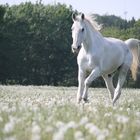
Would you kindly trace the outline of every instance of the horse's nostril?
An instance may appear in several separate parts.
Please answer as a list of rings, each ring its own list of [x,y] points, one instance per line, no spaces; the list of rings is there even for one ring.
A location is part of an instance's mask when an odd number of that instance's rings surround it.
[[[78,48],[79,50],[81,46],[79,44]]]
[[[78,50],[76,48],[72,48],[74,50]]]

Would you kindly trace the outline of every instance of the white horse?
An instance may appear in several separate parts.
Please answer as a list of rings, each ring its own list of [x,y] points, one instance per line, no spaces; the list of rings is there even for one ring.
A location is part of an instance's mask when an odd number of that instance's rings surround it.
[[[105,83],[110,94],[114,104],[121,94],[121,89],[125,81],[127,73],[130,67],[133,74],[133,78],[136,79],[136,76],[138,64],[138,53],[135,51],[130,51],[132,50],[136,50],[138,46],[136,43],[134,48],[133,45],[135,45],[131,42],[136,42],[135,39],[128,40],[125,42],[118,39],[112,38],[107,38],[103,37],[99,31],[100,26],[90,16],[86,16],[83,14],[77,16],[73,14],[72,19],[73,19],[72,32],[72,36],[73,40],[72,49],[73,53],[78,53],[77,59],[78,67],[78,81],[79,85],[78,86],[77,100],[78,104],[82,99],[87,102],[88,96],[88,88],[92,81],[101,76],[102,76],[105,81]],[[112,80],[115,71],[119,71],[118,82],[115,90],[113,85]]]

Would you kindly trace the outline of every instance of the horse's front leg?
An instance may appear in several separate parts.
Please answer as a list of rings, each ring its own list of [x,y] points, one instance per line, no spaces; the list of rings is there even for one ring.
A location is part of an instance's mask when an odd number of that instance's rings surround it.
[[[99,67],[95,67],[97,68],[93,69],[89,76],[87,77],[84,83],[84,92],[82,97],[84,101],[87,101],[88,96],[87,91],[88,93],[88,88],[89,86],[92,82],[93,81],[100,76],[101,76],[101,73]]]
[[[78,75],[78,88],[77,97],[77,101],[79,104],[82,98],[84,87],[84,82],[86,77],[86,73],[82,70],[79,68]]]

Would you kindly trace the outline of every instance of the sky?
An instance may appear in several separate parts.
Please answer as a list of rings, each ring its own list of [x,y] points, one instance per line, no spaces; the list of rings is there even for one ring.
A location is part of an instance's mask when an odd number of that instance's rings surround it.
[[[133,16],[136,19],[140,19],[140,0],[42,0],[42,3],[47,4],[53,4],[59,2],[63,4],[64,3],[68,5],[72,5],[73,9],[75,10],[75,9],[79,11],[80,12],[87,14],[93,13],[96,14],[105,15],[103,14],[114,15],[119,16],[125,19],[130,20],[131,20]],[[21,2],[25,2],[30,1],[34,3],[36,3],[37,0],[0,0],[0,4],[4,4],[8,3],[9,5],[20,4]]]

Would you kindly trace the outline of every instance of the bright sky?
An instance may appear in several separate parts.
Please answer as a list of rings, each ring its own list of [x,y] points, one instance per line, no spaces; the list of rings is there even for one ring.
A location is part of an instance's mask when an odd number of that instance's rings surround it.
[[[133,17],[135,17],[135,19],[140,19],[140,0],[43,0],[41,1],[45,4],[53,4],[58,2],[67,4],[68,5],[72,5],[72,7],[80,12],[86,13],[87,14],[92,13],[96,13],[101,15],[108,14],[113,14],[117,16],[121,16],[123,18],[127,18],[128,20],[132,18]],[[30,1],[34,3],[38,0],[0,0],[0,4],[4,4],[8,3],[9,5],[18,4],[22,2]]]

